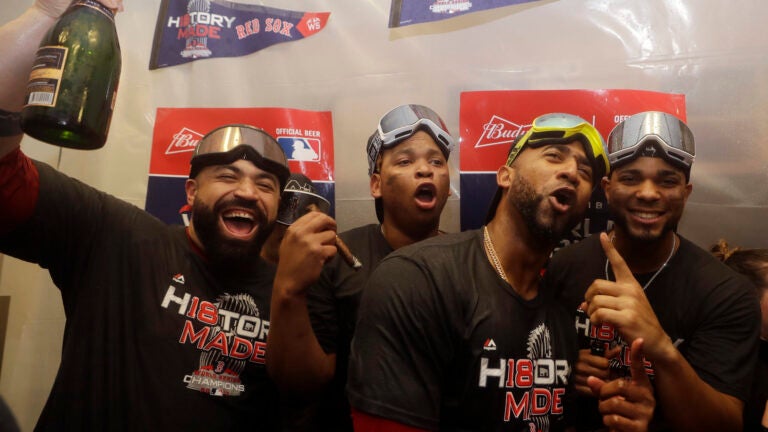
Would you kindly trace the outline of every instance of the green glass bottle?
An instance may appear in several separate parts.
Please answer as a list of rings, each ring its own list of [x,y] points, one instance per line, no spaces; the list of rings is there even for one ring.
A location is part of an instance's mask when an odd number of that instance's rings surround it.
[[[97,149],[103,147],[107,137],[114,106],[121,69],[121,54],[112,11],[95,0],[74,0],[42,40],[28,82],[24,107],[21,114],[21,126],[25,133],[39,140],[64,147],[79,149]]]

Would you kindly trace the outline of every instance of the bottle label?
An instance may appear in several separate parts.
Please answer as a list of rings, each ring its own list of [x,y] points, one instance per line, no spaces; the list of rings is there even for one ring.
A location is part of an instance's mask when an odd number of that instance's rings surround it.
[[[100,12],[107,16],[110,20],[114,21],[114,14],[111,9],[108,8],[99,2],[94,0],[77,0],[69,7],[75,7],[82,6],[91,8]]]
[[[51,107],[55,106],[59,91],[64,67],[67,58],[68,48],[60,46],[43,46],[38,49],[27,86],[25,101],[25,106],[29,105],[46,106]]]

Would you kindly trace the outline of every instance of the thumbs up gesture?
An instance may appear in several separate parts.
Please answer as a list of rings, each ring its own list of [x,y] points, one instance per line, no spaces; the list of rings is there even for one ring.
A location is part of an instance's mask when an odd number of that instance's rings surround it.
[[[603,416],[603,422],[611,432],[642,432],[647,431],[655,409],[655,400],[652,386],[644,368],[643,347],[644,339],[635,339],[631,346],[631,379],[620,378],[607,382],[593,376],[588,378],[587,382],[594,395],[599,399],[598,409]]]
[[[590,286],[584,295],[587,303],[587,313],[592,323],[597,324],[607,323],[613,325],[619,332],[624,340],[631,341],[642,337],[645,341],[645,352],[648,358],[652,360],[662,355],[672,346],[672,342],[661,326],[647,298],[643,289],[634,277],[627,264],[616,249],[606,233],[600,233],[600,241],[615,276],[615,281],[596,279]]]

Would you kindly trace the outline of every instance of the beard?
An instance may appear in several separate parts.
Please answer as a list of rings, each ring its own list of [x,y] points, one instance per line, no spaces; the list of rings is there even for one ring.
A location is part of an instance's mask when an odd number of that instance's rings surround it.
[[[573,215],[570,216],[564,221],[555,217],[554,212],[548,208],[546,210],[542,209],[542,205],[548,197],[536,193],[531,183],[523,177],[519,176],[511,187],[510,197],[512,205],[518,210],[526,226],[533,237],[549,245],[556,245],[568,232],[573,227],[578,223],[579,219]],[[548,216],[544,213],[548,211]]]
[[[214,268],[240,274],[246,273],[255,268],[262,247],[274,227],[274,221],[269,222],[266,215],[253,203],[245,200],[235,199],[219,202],[212,208],[197,197],[193,203],[191,213],[195,231],[203,247],[207,258]],[[219,226],[219,215],[227,206],[236,206],[252,210],[256,219],[254,223],[258,224],[256,236],[249,240],[243,240],[226,237]]]

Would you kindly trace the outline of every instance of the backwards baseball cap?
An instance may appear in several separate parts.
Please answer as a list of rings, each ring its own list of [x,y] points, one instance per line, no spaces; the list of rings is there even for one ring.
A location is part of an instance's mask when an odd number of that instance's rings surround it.
[[[205,135],[196,146],[191,161],[190,179],[196,177],[203,168],[213,165],[229,164],[239,159],[251,161],[256,166],[277,176],[282,190],[285,185],[290,174],[287,159],[281,147],[274,138],[263,130],[250,125],[238,124],[219,126]]]
[[[320,211],[327,214],[330,209],[330,202],[318,194],[311,180],[301,173],[292,173],[289,178],[281,196],[281,200],[276,221],[284,225],[290,225],[302,216],[311,210],[313,205]]]
[[[695,147],[693,134],[685,123],[671,114],[655,111],[648,111],[633,115],[616,125],[609,135],[608,140],[608,157],[612,170],[639,157],[658,157],[683,170],[687,181],[690,179],[690,172],[695,156]]]
[[[427,106],[411,104],[399,106],[389,111],[380,119],[377,129],[368,139],[367,148],[369,171],[369,176],[375,172],[377,159],[381,151],[393,147],[414,135],[418,130],[425,130],[433,139],[447,159],[455,144],[453,137],[448,133],[445,124],[438,114]]]
[[[600,180],[609,170],[608,160],[606,156],[605,144],[599,132],[596,128],[582,118],[571,114],[563,113],[550,113],[538,117],[533,120],[531,127],[525,134],[515,140],[511,145],[505,166],[510,166],[524,148],[529,147],[536,148],[545,145],[570,143],[574,141],[579,141],[583,144],[585,152],[592,166],[593,178],[593,186],[599,185]],[[502,194],[502,189],[498,188],[491,202],[486,219],[486,224],[493,218]]]

